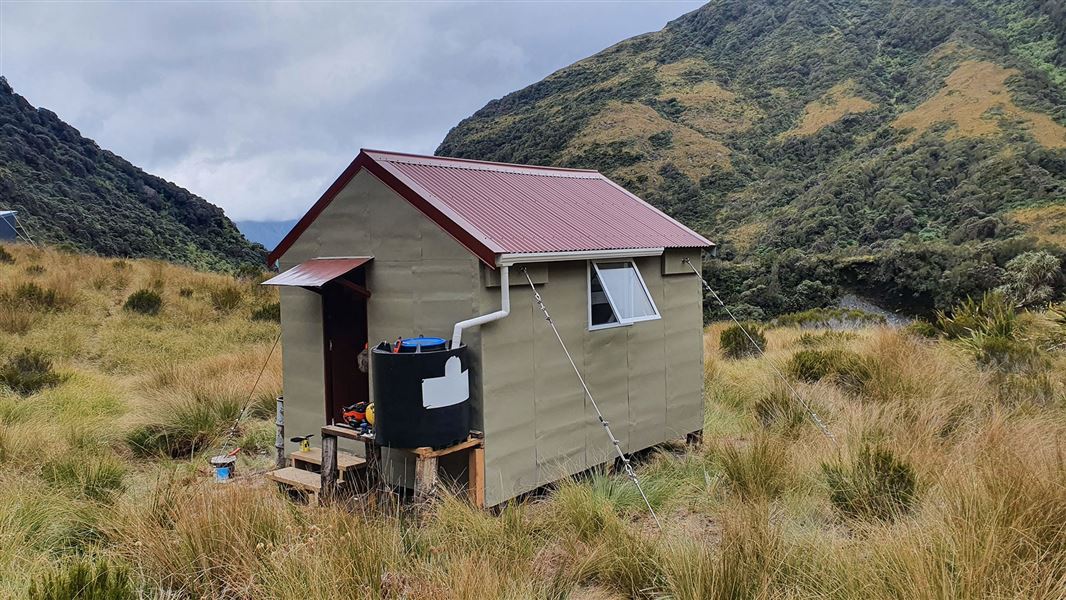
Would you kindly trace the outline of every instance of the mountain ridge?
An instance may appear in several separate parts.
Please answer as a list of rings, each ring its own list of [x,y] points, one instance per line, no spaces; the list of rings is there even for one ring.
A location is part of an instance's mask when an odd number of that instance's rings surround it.
[[[100,255],[156,258],[213,270],[234,270],[243,265],[262,265],[264,248],[246,240],[220,208],[173,183],[146,172],[85,137],[50,110],[33,106],[0,77],[0,200],[4,208],[16,210],[36,241],[63,245],[77,251],[96,253]]]
[[[1066,229],[1058,209],[1066,200],[1066,15],[1061,2],[912,1],[891,3],[716,0],[669,23],[664,29],[625,40],[483,107],[450,131],[436,152],[441,155],[598,169],[720,244],[723,258],[706,275],[734,299],[737,311],[757,318],[824,304],[846,289],[874,294],[889,304],[921,314],[997,286],[1013,256],[1040,249],[1064,256],[1054,231]],[[1042,206],[1054,221],[1050,233],[1033,225]]]

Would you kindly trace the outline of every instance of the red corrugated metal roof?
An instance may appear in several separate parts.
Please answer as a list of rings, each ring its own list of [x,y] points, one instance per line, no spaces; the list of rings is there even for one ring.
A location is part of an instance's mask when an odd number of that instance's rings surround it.
[[[350,258],[315,258],[299,264],[262,283],[262,285],[308,287],[319,287],[371,261],[373,257],[352,257]]]
[[[713,244],[595,171],[518,165],[415,155],[363,149],[358,157],[269,257],[275,261],[361,168],[366,168],[399,193],[489,265],[495,265],[494,256],[503,253],[557,252],[648,248],[707,247]]]

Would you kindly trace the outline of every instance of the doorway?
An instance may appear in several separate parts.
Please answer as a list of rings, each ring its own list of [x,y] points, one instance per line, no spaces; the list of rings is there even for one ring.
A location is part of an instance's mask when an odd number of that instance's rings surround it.
[[[369,374],[359,366],[359,354],[367,347],[368,337],[367,314],[367,302],[370,295],[365,286],[366,276],[364,268],[359,268],[329,282],[322,287],[322,305],[324,336],[325,378],[325,414],[326,424],[341,423],[344,407],[360,402],[369,402]]]

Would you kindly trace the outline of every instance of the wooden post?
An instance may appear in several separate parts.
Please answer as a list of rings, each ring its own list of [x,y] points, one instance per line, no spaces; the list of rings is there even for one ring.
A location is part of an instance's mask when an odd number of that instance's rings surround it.
[[[415,498],[416,502],[426,501],[435,495],[438,481],[438,473],[437,469],[438,463],[437,457],[416,457],[415,482]]]
[[[468,474],[468,480],[469,498],[472,504],[478,508],[484,508],[485,502],[485,483],[484,460],[484,449],[481,447],[476,447],[471,449],[469,453]]]
[[[275,441],[276,455],[276,468],[280,469],[285,467],[287,462],[285,452],[284,423],[284,400],[283,396],[278,396],[276,400],[276,437]]]
[[[690,433],[686,435],[686,443],[690,446],[698,449],[702,446],[703,442],[703,429]]]
[[[335,497],[337,489],[337,479],[338,475],[337,466],[337,437],[332,435],[322,435],[322,442],[321,487],[320,503],[327,504],[331,503]]]

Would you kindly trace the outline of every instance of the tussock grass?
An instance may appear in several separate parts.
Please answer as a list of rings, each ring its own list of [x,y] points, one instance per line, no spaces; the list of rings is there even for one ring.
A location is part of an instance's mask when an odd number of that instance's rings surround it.
[[[135,598],[513,598],[840,598],[1059,598],[1066,578],[1066,354],[1065,334],[1054,315],[1016,314],[1005,337],[1039,361],[986,361],[970,346],[971,334],[928,338],[880,327],[835,332],[798,325],[765,328],[767,355],[727,361],[721,352],[722,323],[707,328],[705,337],[706,417],[703,448],[666,447],[634,463],[665,530],[660,536],[631,482],[610,469],[565,480],[550,491],[493,512],[476,511],[460,497],[444,497],[418,514],[388,501],[323,508],[292,503],[259,476],[273,461],[255,454],[273,444],[274,398],[281,392],[280,353],[272,358],[238,435],[246,453],[231,484],[213,484],[203,460],[249,398],[249,390],[277,332],[277,322],[250,318],[254,310],[277,302],[276,292],[255,285],[256,275],[240,280],[149,261],[100,259],[12,245],[13,263],[0,263],[0,292],[31,282],[65,299],[56,309],[39,303],[0,306],[0,366],[25,350],[45,353],[65,379],[28,395],[0,385],[0,597],[26,598],[33,583],[91,580],[91,564],[126,570]],[[838,446],[830,444],[773,373],[804,351],[831,354],[824,375],[792,383],[831,428]],[[166,309],[151,317],[122,310],[127,297],[143,288],[159,294]],[[881,506],[879,498],[899,496],[902,469],[913,475],[914,491],[904,505],[893,499],[885,511],[843,508]],[[212,291],[231,288],[240,301],[230,309],[216,307]],[[839,375],[851,359],[864,365],[860,386]]]

